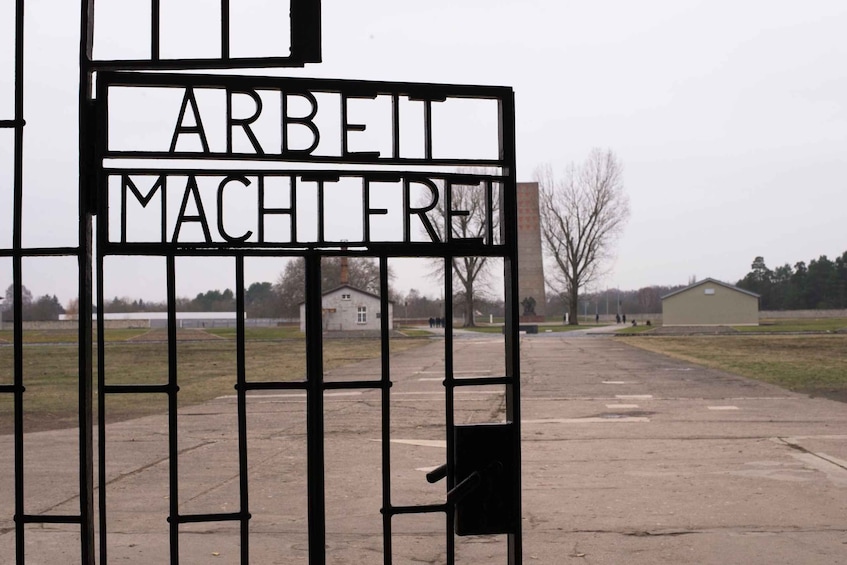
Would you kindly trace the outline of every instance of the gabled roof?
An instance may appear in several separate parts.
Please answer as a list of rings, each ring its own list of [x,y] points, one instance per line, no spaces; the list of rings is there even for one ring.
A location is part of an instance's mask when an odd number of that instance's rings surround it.
[[[709,283],[715,284],[737,292],[745,294],[756,298],[760,298],[760,295],[755,293],[718,280],[711,278],[706,278],[686,287],[677,290],[660,297],[661,300],[668,298],[695,288],[704,284]]]
[[[342,284],[332,289],[322,292],[321,296],[325,296],[332,293],[345,288],[356,292],[368,296],[372,297],[376,299],[381,299],[378,295],[372,293],[347,284]],[[394,304],[395,301],[389,299],[388,302]],[[300,304],[304,304],[306,300],[298,302]]]

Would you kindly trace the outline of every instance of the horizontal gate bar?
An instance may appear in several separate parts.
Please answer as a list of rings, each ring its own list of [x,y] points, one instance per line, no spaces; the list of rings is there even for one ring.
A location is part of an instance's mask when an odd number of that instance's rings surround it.
[[[340,251],[341,242],[276,243],[264,243],[260,245],[253,243],[234,244],[194,243],[103,243],[101,256],[126,256],[149,255],[157,256],[172,255],[177,257],[192,256],[298,257],[313,254],[329,257],[346,256],[363,256],[367,257],[382,256],[389,258],[444,258],[470,256],[506,258],[509,253],[508,246],[499,244],[491,245],[472,245],[457,243],[428,243],[424,242],[400,243],[351,242],[346,245],[361,248],[356,250]]]
[[[437,504],[435,505],[403,506],[394,506],[381,509],[381,513],[391,515],[419,514],[428,513],[448,512],[451,506],[447,504]]]
[[[492,385],[497,385],[502,384],[507,385],[513,383],[514,379],[511,377],[502,376],[504,377],[467,377],[455,378],[449,382],[455,387],[471,386]]]
[[[62,256],[79,255],[79,248],[75,247],[56,247],[54,248],[29,248],[7,249],[9,248],[0,249],[0,257],[7,256],[37,257],[44,256]]]
[[[373,164],[375,160],[362,156],[351,155],[341,156],[311,155],[306,161],[302,156],[282,156],[278,154],[234,153],[208,153],[196,151],[181,151],[177,154],[165,151],[111,150],[102,155],[104,159],[140,159],[165,160],[182,159],[196,161],[236,161],[310,163],[323,164]],[[422,157],[381,157],[378,164],[400,166],[482,167],[505,168],[504,160],[487,158],[439,158],[435,159]],[[105,174],[153,174],[166,171],[170,174],[195,174],[186,172],[193,170],[199,175],[208,175],[221,171],[212,169],[201,172],[196,169],[178,169],[165,166],[161,169],[121,168],[109,166],[102,169]],[[275,172],[271,170],[253,168],[240,170],[254,173]],[[309,172],[320,172],[319,168]],[[491,175],[497,178],[504,178],[497,175]],[[239,172],[238,168],[232,170]]]
[[[207,58],[163,59],[148,60],[144,59],[116,60],[94,60],[89,63],[89,67],[93,70],[109,70],[113,69],[124,70],[180,70],[188,68],[215,69],[244,69],[278,67],[284,68],[295,67],[303,67],[305,62],[302,58],[280,57],[245,57],[241,58],[211,59]]]
[[[175,516],[177,524],[216,522],[237,521],[248,520],[252,518],[251,513],[239,512],[233,513],[218,513],[204,514],[182,515]],[[171,517],[168,517],[168,522],[171,522]]]
[[[247,382],[243,384],[237,384],[233,386],[237,391],[242,389],[246,391],[255,390],[304,390],[308,388],[308,383],[305,381],[265,381],[263,382]]]
[[[152,385],[130,385],[104,385],[103,390],[105,393],[124,394],[137,394],[160,393],[179,392],[179,386],[174,387],[170,384]]]
[[[412,97],[417,100],[440,100],[445,97],[462,97],[497,100],[510,98],[513,94],[512,87],[389,81],[373,81],[346,79],[291,77],[280,77],[252,75],[198,74],[187,73],[173,74],[142,72],[121,72],[105,71],[98,78],[98,88],[100,93],[111,86],[137,86],[215,88],[249,88],[259,90],[284,88],[288,91],[295,92],[309,91],[314,92],[342,92],[349,97],[396,94]]]
[[[385,383],[381,381],[349,381],[347,382],[325,382],[323,386],[324,390],[353,389],[357,389],[361,388],[366,389],[377,389],[390,388],[392,383]]]
[[[80,524],[82,521],[81,516],[77,515],[22,515],[22,522],[26,524],[42,523],[43,524]]]

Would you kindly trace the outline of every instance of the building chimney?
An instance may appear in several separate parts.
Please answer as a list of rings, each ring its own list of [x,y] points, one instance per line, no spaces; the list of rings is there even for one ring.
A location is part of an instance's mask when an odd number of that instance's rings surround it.
[[[349,285],[349,278],[348,259],[345,255],[340,258],[340,285]]]

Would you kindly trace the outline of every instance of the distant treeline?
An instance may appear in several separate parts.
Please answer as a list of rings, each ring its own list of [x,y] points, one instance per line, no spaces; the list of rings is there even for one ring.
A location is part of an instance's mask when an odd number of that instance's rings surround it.
[[[596,314],[603,316],[609,315],[613,317],[617,314],[625,315],[658,313],[662,311],[661,297],[685,286],[681,285],[670,286],[662,285],[656,285],[633,290],[609,289],[593,293],[582,294],[580,298],[579,315],[585,315],[592,316]],[[566,296],[548,295],[547,316],[563,315],[566,309]]]
[[[23,321],[34,321],[57,320],[60,314],[64,314],[65,310],[55,295],[45,295],[35,298],[27,288],[23,286],[22,291],[22,315]],[[0,303],[0,320],[10,323],[13,319],[14,288],[11,284],[7,289]]]
[[[847,251],[833,261],[823,255],[807,263],[800,261],[793,266],[786,264],[773,270],[768,268],[763,257],[755,257],[749,273],[735,284],[739,287],[760,294],[760,310],[847,309]],[[244,301],[248,318],[290,318],[298,316],[304,277],[295,261],[275,284],[270,282],[254,282],[245,290]],[[580,298],[579,315],[649,314],[661,312],[661,297],[686,285],[671,286],[650,286],[635,290],[610,289],[599,292],[585,294]],[[391,294],[396,318],[426,318],[444,315],[444,299],[424,295],[415,288],[404,294]],[[75,314],[78,308],[77,299],[72,300],[64,308],[54,294],[35,298],[24,286],[23,291],[23,320],[28,321],[56,320],[62,313]],[[176,299],[176,310],[187,312],[219,312],[236,310],[236,300],[232,289],[205,291],[192,298],[182,297]],[[167,310],[167,303],[120,297],[104,300],[103,311],[109,313],[136,312],[163,312]],[[353,258],[350,262],[350,280],[353,285],[375,293],[379,290],[368,282],[374,280],[371,265]],[[490,315],[500,317],[504,315],[504,301],[481,291],[475,299],[476,315],[486,318]],[[548,317],[559,318],[566,309],[563,296],[548,294],[546,312]],[[0,315],[4,321],[12,321],[14,294],[10,284],[0,305]],[[327,290],[339,284],[340,272],[327,267],[323,289]],[[453,300],[454,310],[460,311],[464,303],[464,296],[458,292]]]
[[[297,318],[299,314],[299,304],[301,297],[284,292],[284,287],[266,282],[252,284],[245,292],[245,307],[248,318]],[[412,289],[406,294],[394,294],[389,298],[394,301],[394,316],[398,318],[426,318],[444,315],[444,301],[438,298],[425,296],[416,289]],[[199,294],[193,298],[176,298],[176,310],[187,312],[210,312],[235,311],[236,307],[233,290],[226,289],[222,291],[212,290]],[[104,301],[103,311],[107,313],[138,312],[163,312],[167,310],[167,304],[163,302],[136,300],[118,297]],[[504,302],[500,300],[484,297],[475,299],[475,305],[479,316],[489,316],[502,317],[504,313]],[[464,295],[458,291],[453,302],[454,310],[460,311],[464,304]],[[325,287],[329,289],[336,287],[338,282],[329,281]]]
[[[254,282],[246,289],[244,295],[245,309],[249,318],[281,318],[280,307],[280,298],[271,282]],[[230,289],[222,290],[211,290],[197,294],[194,298],[180,297],[176,298],[176,311],[183,312],[232,312],[236,310],[236,300],[234,292]],[[167,302],[144,301],[140,299],[134,300],[119,297],[115,297],[110,300],[104,301],[103,311],[107,313],[148,312],[162,312],[167,311]]]
[[[807,263],[800,261],[793,266],[786,264],[773,270],[767,267],[763,257],[756,257],[751,266],[751,271],[742,279],[737,282],[736,286],[760,294],[760,309],[765,310],[834,309],[847,309],[847,251],[840,256],[833,261],[823,255]]]

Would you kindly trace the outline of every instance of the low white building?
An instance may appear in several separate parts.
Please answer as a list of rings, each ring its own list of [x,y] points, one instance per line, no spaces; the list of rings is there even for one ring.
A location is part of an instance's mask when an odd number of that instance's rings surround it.
[[[178,328],[195,328],[236,327],[237,321],[237,312],[175,312],[176,324]],[[125,322],[124,327],[157,328],[166,328],[168,321],[168,312],[122,312],[120,313],[103,313],[104,322]],[[58,320],[78,320],[78,315],[61,314]],[[94,312],[91,319],[96,323],[98,314]]]
[[[711,278],[707,278],[661,297],[662,305],[663,326],[755,326],[759,324],[759,295],[754,293]]]
[[[322,318],[324,331],[359,331],[363,330],[376,331],[380,330],[381,324],[381,316],[380,297],[346,284],[337,287],[322,294]],[[388,328],[393,330],[393,301],[388,302]],[[305,332],[305,301],[300,306],[300,330]]]

